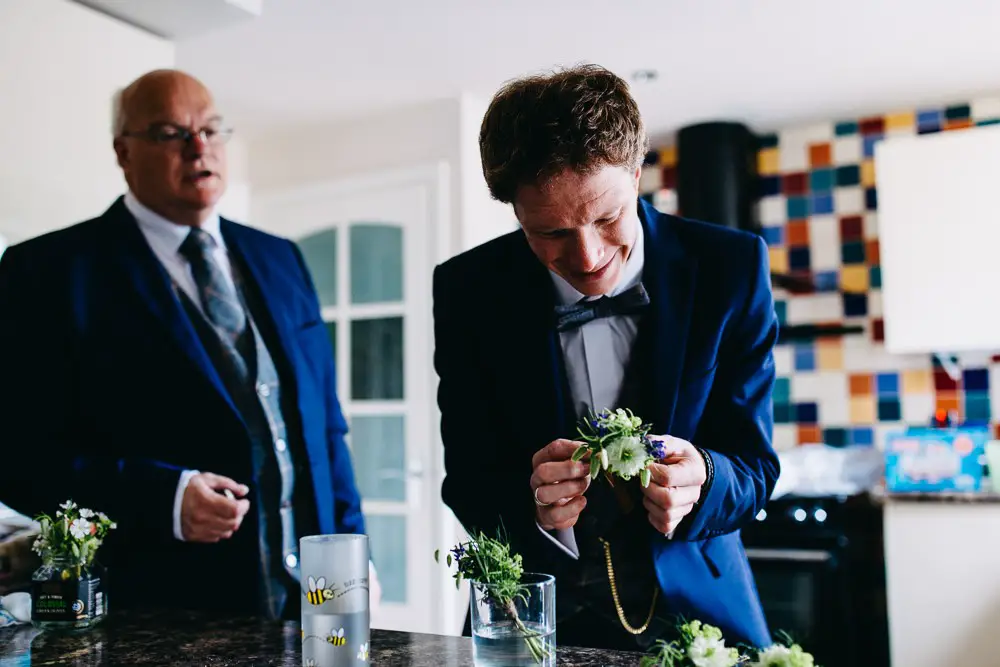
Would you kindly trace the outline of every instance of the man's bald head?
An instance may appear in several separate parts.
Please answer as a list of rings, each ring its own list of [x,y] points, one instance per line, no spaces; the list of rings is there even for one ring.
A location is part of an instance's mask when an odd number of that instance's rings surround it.
[[[116,94],[113,117],[114,147],[128,185],[139,201],[164,217],[178,224],[198,225],[209,216],[225,190],[226,162],[224,142],[228,135],[208,89],[196,78],[178,70],[155,70],[140,77]]]

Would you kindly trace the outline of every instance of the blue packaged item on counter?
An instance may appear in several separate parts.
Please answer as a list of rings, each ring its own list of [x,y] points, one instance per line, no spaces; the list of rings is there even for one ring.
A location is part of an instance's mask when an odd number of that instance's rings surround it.
[[[984,477],[985,446],[990,436],[988,428],[973,427],[939,428],[922,427],[908,429],[904,432],[892,433],[887,436],[885,448],[885,473],[887,490],[894,492],[981,491]]]

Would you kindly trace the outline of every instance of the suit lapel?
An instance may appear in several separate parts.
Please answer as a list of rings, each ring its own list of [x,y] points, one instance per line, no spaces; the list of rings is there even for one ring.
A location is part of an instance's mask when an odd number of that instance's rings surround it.
[[[562,355],[554,317],[554,286],[547,270],[534,255],[523,236],[518,239],[509,274],[515,282],[506,284],[503,293],[509,300],[505,308],[512,326],[509,340],[514,341],[510,373],[505,373],[515,384],[509,389],[521,416],[513,416],[519,422],[518,431],[524,435],[524,442],[531,445],[533,452],[557,438],[571,436],[573,430],[566,418],[566,399]]]
[[[643,282],[650,296],[652,321],[653,349],[652,353],[653,373],[652,385],[654,412],[648,420],[654,424],[656,433],[669,433],[672,426],[684,362],[694,296],[696,261],[684,256],[680,242],[671,226],[670,218],[659,213],[648,204],[640,200],[639,212],[646,238],[643,274]]]
[[[232,401],[173,288],[171,279],[150,248],[136,222],[120,197],[104,216],[114,228],[111,236],[118,241],[117,251],[114,253],[126,275],[126,284],[136,291],[140,300],[163,326],[172,340],[193,364],[198,372],[219,392],[238,416],[238,412]]]

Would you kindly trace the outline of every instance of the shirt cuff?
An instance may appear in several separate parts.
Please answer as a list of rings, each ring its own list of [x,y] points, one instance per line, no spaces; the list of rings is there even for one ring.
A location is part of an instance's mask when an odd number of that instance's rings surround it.
[[[182,531],[181,518],[182,504],[184,493],[192,477],[200,473],[196,470],[183,470],[180,475],[175,495],[173,510],[173,534],[176,539],[181,541],[185,541]]]
[[[554,544],[567,555],[575,560],[579,558],[579,550],[575,538],[575,534],[572,528],[562,529],[551,531],[544,530],[536,521],[536,525],[543,534]]]

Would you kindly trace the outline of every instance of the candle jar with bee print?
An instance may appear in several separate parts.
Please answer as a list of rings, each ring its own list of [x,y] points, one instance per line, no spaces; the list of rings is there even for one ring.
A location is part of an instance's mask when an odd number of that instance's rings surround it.
[[[47,561],[34,572],[32,579],[32,624],[43,629],[81,630],[91,627],[102,621],[107,616],[106,571],[97,561],[82,565],[67,558],[57,558]]]
[[[302,613],[301,622],[303,667],[355,667],[369,664],[370,616],[369,581],[369,545],[367,535],[311,535],[300,539]]]

